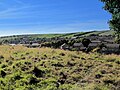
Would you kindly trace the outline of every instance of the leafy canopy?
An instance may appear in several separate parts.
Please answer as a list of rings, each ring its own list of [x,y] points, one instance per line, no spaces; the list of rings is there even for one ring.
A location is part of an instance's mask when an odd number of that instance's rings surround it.
[[[105,5],[104,8],[106,10],[110,13],[112,14],[112,18],[109,22],[110,26],[110,30],[111,29],[115,31],[115,36],[118,37],[116,38],[120,40],[120,0],[102,0],[100,1],[104,2]]]

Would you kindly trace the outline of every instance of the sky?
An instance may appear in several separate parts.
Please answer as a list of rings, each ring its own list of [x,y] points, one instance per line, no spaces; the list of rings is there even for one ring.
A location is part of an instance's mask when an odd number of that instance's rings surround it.
[[[60,33],[79,32],[85,31],[104,30],[108,30],[109,28],[108,21],[111,17],[111,15],[102,8],[105,5],[99,0],[0,0],[0,36],[27,34],[35,34],[54,33]]]

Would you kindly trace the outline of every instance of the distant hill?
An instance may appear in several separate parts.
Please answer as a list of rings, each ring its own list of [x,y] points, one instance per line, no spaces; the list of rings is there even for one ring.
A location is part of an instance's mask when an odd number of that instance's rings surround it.
[[[77,36],[82,37],[92,35],[112,35],[113,33],[113,31],[109,30],[105,30],[103,31],[96,31],[82,32],[67,33],[55,34],[34,34],[22,35],[18,35],[8,36],[0,37],[0,43],[5,42],[14,43],[18,43],[22,41],[40,41],[48,39],[50,40],[51,38],[55,39],[53,38],[67,38],[65,37],[69,38],[74,37],[79,37]]]
[[[84,36],[92,35],[90,34],[104,35],[112,35],[113,33],[113,31],[109,30],[106,30],[102,31],[96,31],[82,32],[78,32],[70,33],[66,33],[56,34],[58,33],[54,34],[30,34],[26,35],[28,34],[24,35],[20,35],[6,36],[0,37],[0,39],[9,39],[18,38],[24,37],[28,37],[32,38],[30,37],[35,38],[47,38],[60,37],[72,37],[77,35],[81,36],[85,35]]]

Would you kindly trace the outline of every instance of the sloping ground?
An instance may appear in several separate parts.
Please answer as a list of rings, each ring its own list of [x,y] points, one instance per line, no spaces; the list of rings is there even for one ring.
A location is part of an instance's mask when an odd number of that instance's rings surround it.
[[[104,33],[104,31],[98,35],[113,35],[114,33],[114,31],[113,30],[110,30],[106,31]]]
[[[113,31],[109,30],[106,30],[102,31],[97,31],[83,32],[69,33],[67,33],[63,34],[65,33],[61,34],[32,34],[28,35],[30,34],[26,35],[16,35],[10,36],[0,37],[0,41],[3,40],[7,40],[14,39],[27,38],[25,37],[30,38],[35,38],[33,39],[38,38],[47,38],[60,37],[68,37],[81,36],[88,36],[92,34],[103,35],[112,35],[113,33]]]
[[[91,54],[93,53],[87,54],[80,52],[62,51],[64,50],[45,48],[33,48],[35,49],[18,46],[0,46],[0,90],[120,90],[120,56],[118,55],[102,55],[97,53]]]

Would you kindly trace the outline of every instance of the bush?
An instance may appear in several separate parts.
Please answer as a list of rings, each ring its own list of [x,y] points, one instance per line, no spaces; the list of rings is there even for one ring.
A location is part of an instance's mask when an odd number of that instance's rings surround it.
[[[88,46],[91,42],[89,39],[84,38],[82,41],[82,44],[85,45],[83,46],[87,48]]]

